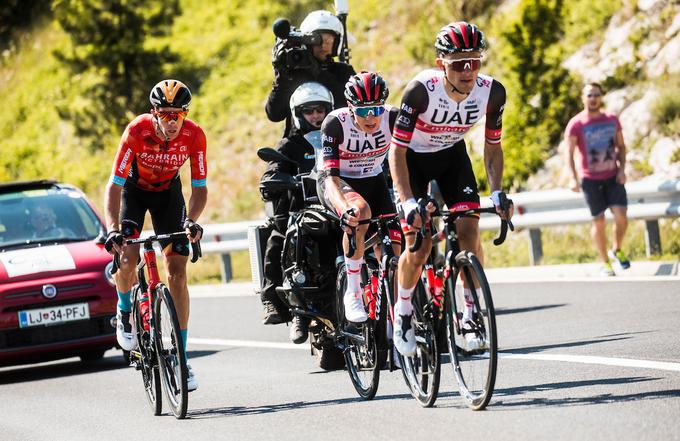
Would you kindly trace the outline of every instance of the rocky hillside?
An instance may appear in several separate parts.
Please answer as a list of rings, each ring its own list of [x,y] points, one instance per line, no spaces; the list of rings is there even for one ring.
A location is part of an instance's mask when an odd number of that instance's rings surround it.
[[[680,178],[680,62],[680,2],[665,0],[640,0],[622,8],[612,16],[608,25],[601,34],[595,35],[574,53],[564,60],[563,66],[583,81],[596,81],[606,85],[607,93],[604,98],[606,108],[620,117],[625,141],[629,151],[629,180],[648,179]],[[529,188],[548,188],[567,184],[568,176],[564,168],[564,142],[556,154],[546,161],[546,165],[529,181]]]

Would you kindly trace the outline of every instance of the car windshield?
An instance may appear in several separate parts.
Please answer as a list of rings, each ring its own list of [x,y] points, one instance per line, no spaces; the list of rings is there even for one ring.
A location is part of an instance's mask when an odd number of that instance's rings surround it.
[[[100,220],[81,194],[73,189],[52,189],[28,190],[0,194],[0,249],[17,248],[37,244],[60,243],[89,240],[93,240],[99,233],[102,228]]]

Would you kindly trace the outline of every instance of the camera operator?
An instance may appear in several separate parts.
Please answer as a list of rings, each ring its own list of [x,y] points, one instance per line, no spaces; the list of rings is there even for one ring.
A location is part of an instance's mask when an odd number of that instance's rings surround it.
[[[292,131],[291,115],[288,105],[291,94],[300,84],[311,81],[316,81],[332,92],[336,108],[346,106],[344,95],[344,85],[355,72],[351,65],[335,61],[334,57],[338,56],[344,31],[343,26],[339,19],[329,11],[317,10],[308,14],[301,24],[299,32],[290,30],[290,23],[284,19],[277,20],[273,26],[277,39],[271,55],[275,78],[265,108],[269,120],[273,122],[286,121],[284,136],[288,136]]]
[[[293,121],[292,135],[282,139],[276,147],[279,152],[298,163],[299,167],[286,162],[270,162],[260,181],[290,179],[297,174],[310,172],[315,165],[315,147],[320,150],[321,145],[320,128],[325,117],[333,108],[334,99],[329,90],[318,82],[309,82],[301,84],[290,97],[289,106]],[[273,205],[267,214],[273,230],[267,242],[264,258],[264,287],[261,293],[261,299],[264,310],[263,324],[273,324],[283,323],[291,320],[288,310],[274,290],[284,282],[281,267],[281,255],[289,214],[290,201],[287,193],[267,194],[263,192],[262,196],[265,201]],[[307,337],[307,318],[294,316],[289,338],[295,343],[303,343]],[[292,209],[303,208],[300,202],[299,206]]]

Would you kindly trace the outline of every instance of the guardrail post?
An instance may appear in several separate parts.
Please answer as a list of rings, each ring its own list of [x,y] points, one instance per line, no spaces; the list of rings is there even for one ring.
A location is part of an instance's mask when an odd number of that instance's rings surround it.
[[[230,253],[221,254],[221,275],[222,283],[226,283],[230,282],[233,277]]]
[[[538,265],[541,263],[543,255],[542,248],[542,243],[541,230],[536,228],[530,228],[529,231],[529,251],[530,265]]]
[[[658,220],[646,220],[645,242],[646,246],[646,256],[651,258],[651,255],[661,255],[661,244],[660,237]]]

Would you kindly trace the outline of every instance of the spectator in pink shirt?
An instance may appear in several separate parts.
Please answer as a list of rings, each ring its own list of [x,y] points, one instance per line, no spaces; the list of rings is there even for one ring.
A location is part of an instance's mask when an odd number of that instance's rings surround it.
[[[602,110],[602,101],[603,89],[599,83],[587,83],[583,89],[582,98],[584,109],[570,120],[565,131],[565,137],[568,147],[568,166],[572,177],[571,189],[576,192],[583,191],[587,203],[593,218],[591,232],[600,259],[603,263],[601,274],[607,276],[615,276],[610,258],[623,269],[630,268],[630,262],[621,249],[622,243],[627,227],[627,197],[624,185],[626,180],[625,170],[626,150],[618,117]],[[607,252],[606,226],[604,214],[608,207],[614,216],[613,247]],[[574,153],[577,149],[579,153],[578,172],[575,164]]]

